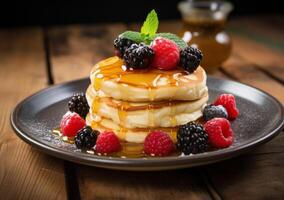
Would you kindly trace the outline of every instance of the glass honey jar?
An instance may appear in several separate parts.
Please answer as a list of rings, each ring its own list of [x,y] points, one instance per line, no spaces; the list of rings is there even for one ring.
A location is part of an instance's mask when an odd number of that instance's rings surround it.
[[[203,55],[203,59],[201,65],[205,69],[207,73],[211,73],[215,71],[230,55],[231,51],[231,40],[228,34],[225,29],[226,21],[229,13],[232,11],[233,7],[231,3],[224,1],[205,1],[201,0],[197,1],[191,0],[179,2],[178,7],[182,15],[183,24],[180,36],[191,46],[198,48],[202,51]]]

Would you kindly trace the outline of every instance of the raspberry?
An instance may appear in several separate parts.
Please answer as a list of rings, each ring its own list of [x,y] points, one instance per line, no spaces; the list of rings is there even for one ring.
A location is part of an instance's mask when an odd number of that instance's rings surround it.
[[[100,154],[110,154],[116,152],[117,152],[121,149],[121,145],[119,140],[117,136],[116,136],[114,132],[110,131],[107,131],[100,133],[98,136],[96,144],[96,152]]]
[[[158,37],[152,42],[151,47],[154,51],[155,55],[153,60],[152,62],[152,66],[159,69],[168,70],[174,69],[178,65],[180,56],[179,53],[179,49],[175,43],[170,40],[160,37]]]
[[[210,144],[214,147],[219,148],[225,148],[230,146],[233,142],[233,134],[234,134],[231,128],[230,123],[227,119],[223,118],[215,118],[205,123],[204,128],[208,135]]]
[[[63,135],[70,137],[75,137],[78,131],[84,127],[86,123],[85,124],[85,120],[81,118],[79,114],[72,112],[68,111],[63,117],[60,124],[60,128]]]
[[[165,156],[170,154],[174,149],[174,144],[173,142],[167,133],[160,131],[153,131],[145,138],[144,145],[144,153],[151,156]]]
[[[236,119],[239,114],[239,112],[236,106],[236,104],[235,97],[231,94],[221,94],[217,99],[214,104],[215,105],[221,105],[225,107],[228,113],[228,118],[231,119]]]

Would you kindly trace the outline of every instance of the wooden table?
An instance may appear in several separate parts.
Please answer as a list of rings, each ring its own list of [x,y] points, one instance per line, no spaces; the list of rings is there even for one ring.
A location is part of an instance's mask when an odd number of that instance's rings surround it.
[[[39,27],[0,30],[0,78],[1,82],[0,117],[0,199],[64,199],[68,198],[95,199],[219,199],[284,199],[284,134],[281,134],[268,143],[248,153],[237,158],[206,166],[174,171],[152,172],[127,172],[113,171],[80,165],[57,159],[44,154],[31,147],[19,139],[13,132],[10,126],[9,117],[12,109],[20,100],[37,91],[51,85],[88,76],[91,68],[94,63],[113,54],[112,41],[118,34],[127,29],[137,29],[137,25],[117,23],[113,24],[79,25],[43,28]],[[284,18],[279,16],[263,16],[265,17],[241,18],[232,20],[229,27],[232,34],[234,43],[232,56],[214,75],[222,78],[236,80],[260,88],[274,96],[284,104],[284,23]],[[178,32],[180,25],[180,21],[161,22],[160,31]]]

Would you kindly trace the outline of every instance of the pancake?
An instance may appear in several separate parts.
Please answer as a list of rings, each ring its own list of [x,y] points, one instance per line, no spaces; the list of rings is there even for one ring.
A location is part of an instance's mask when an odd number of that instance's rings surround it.
[[[127,129],[113,122],[112,120],[108,119],[103,119],[98,123],[93,120],[90,114],[86,118],[86,123],[92,127],[92,128],[100,131],[111,130],[116,134],[121,141],[137,143],[143,143],[146,137],[151,131],[156,130],[161,130],[169,134],[169,135],[175,143],[176,141],[176,132],[177,128],[163,128],[157,127],[153,129],[145,128]]]
[[[103,91],[106,95],[118,100],[137,102],[147,102],[169,100],[188,100],[190,101],[199,99],[207,95],[208,91],[206,84],[206,73],[200,65],[194,73],[190,74],[181,69],[171,70],[167,71],[154,69],[144,70],[126,70],[122,60],[117,57],[111,57],[100,62],[93,67],[90,77],[92,87],[97,91]]]
[[[106,97],[102,92],[98,98],[96,95],[96,91],[94,91],[92,87],[89,87],[86,93],[87,100],[91,108],[90,113],[93,119],[97,119],[104,118],[111,119],[115,123],[127,128],[131,129],[135,128],[162,127],[173,127],[184,124],[191,121],[195,121],[202,116],[202,108],[206,103],[208,99],[208,94],[198,100],[190,101],[173,101],[151,102],[126,102],[108,97]]]
[[[130,69],[126,69],[121,59],[117,57],[111,57],[96,64],[93,68],[90,75],[91,83],[86,92],[86,97],[90,107],[90,111],[86,119],[86,123],[99,131],[112,130],[122,141],[138,143],[143,143],[146,136],[153,130],[161,130],[169,134],[175,143],[176,137],[176,131],[178,126],[189,122],[198,120],[202,115],[202,110],[208,99],[208,90],[206,84],[206,73],[200,65],[195,72],[190,74],[184,70],[180,68],[168,71],[151,68],[146,70]]]

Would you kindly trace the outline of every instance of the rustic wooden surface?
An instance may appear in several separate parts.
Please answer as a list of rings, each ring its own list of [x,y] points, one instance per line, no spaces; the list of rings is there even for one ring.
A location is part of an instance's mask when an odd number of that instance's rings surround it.
[[[42,32],[38,27],[37,28],[22,30],[13,29],[15,30],[0,31],[0,78],[1,82],[0,87],[1,92],[0,105],[0,169],[0,199],[66,199],[64,172],[62,161],[46,155],[32,148],[17,137],[10,126],[9,119],[12,108],[21,100],[25,97],[47,86],[46,70],[45,65],[45,56]]]
[[[101,169],[70,163],[56,159],[38,152],[23,142],[14,135],[9,125],[9,114],[14,105],[23,98],[34,92],[51,84],[63,82],[88,76],[92,65],[103,58],[113,55],[112,42],[116,35],[127,29],[137,29],[137,24],[127,24],[118,23],[114,24],[79,25],[70,26],[0,31],[0,76],[1,80],[0,117],[0,164],[0,197],[6,197],[3,199],[64,199],[68,198],[95,199],[284,199],[284,134],[280,135],[269,142],[237,158],[206,166],[182,170],[159,172],[124,172]],[[213,75],[222,78],[236,80],[259,88],[271,94],[284,104],[284,57],[283,18],[278,16],[243,18],[233,20],[229,26],[234,42],[232,57]],[[180,28],[180,21],[168,21],[160,23],[160,31],[177,32]]]

